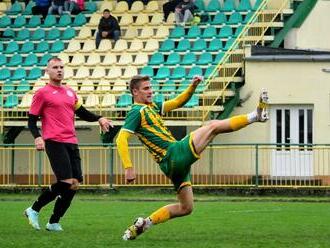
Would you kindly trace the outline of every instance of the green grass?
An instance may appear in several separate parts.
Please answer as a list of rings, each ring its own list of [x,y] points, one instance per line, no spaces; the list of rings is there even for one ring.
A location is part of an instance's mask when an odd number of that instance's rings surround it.
[[[146,195],[141,192],[136,195],[131,193],[111,195],[78,194],[68,212],[61,222],[65,231],[61,233],[51,233],[44,230],[36,231],[27,223],[27,219],[22,214],[23,210],[32,203],[36,196],[35,194],[0,194],[0,247],[121,247],[142,247],[173,248],[180,247],[184,248],[201,247],[291,247],[330,247],[330,230],[329,226],[330,214],[330,202],[321,201],[317,198],[306,198],[309,202],[289,202],[294,198],[287,198],[287,201],[280,202],[278,197],[274,198],[266,198],[226,197],[198,195],[193,214],[183,218],[178,218],[154,227],[134,241],[122,241],[121,237],[126,227],[138,216],[147,216],[156,209],[175,200],[174,196],[170,194],[161,195],[158,202],[155,195]],[[41,211],[40,224],[44,227],[52,210],[52,203]]]

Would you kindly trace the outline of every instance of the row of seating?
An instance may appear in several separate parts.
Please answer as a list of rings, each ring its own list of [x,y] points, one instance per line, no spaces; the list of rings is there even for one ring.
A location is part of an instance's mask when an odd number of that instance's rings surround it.
[[[22,44],[20,44],[16,41],[12,41],[6,44],[0,42],[0,52],[5,54],[24,53],[24,54],[31,53],[58,53],[65,49],[65,44],[62,40],[58,40],[52,43],[49,43],[49,41],[42,41],[36,44],[32,42],[26,42]]]
[[[226,12],[231,12],[236,11],[243,12],[256,10],[260,5],[262,1],[263,0],[255,0],[253,6],[250,1],[251,0],[240,0],[236,6],[236,0],[224,0],[223,2],[223,6],[220,0],[210,0],[207,5],[203,0],[195,0],[195,4],[198,8],[200,11],[209,12],[215,12],[219,11]]]
[[[23,80],[23,79],[28,80],[35,80],[41,77],[42,75],[42,71],[39,67],[35,67],[30,70],[27,70],[23,68],[18,68],[13,71],[12,71],[7,68],[0,69],[0,80],[3,81],[9,79],[12,81]]]
[[[149,13],[154,13],[159,11],[159,8],[158,1],[151,1],[145,6],[142,1],[134,1],[130,9],[129,6],[127,2],[125,1],[116,2],[114,1],[111,2],[107,1],[103,1],[103,2],[100,7],[100,12],[103,12],[104,9],[108,9],[114,14],[133,13],[137,14],[142,12]]]
[[[28,17],[21,15],[15,17],[13,21],[11,17],[6,15],[0,18],[0,28],[5,28],[9,27],[14,28],[23,28],[21,27],[30,28],[35,28],[40,27],[44,28],[59,27],[78,27],[86,24],[87,20],[85,15],[80,13],[74,17],[68,14],[62,15],[58,18],[54,15],[48,15],[43,22],[42,17],[38,15],[34,15],[28,18]]]
[[[1,54],[0,57],[0,66],[11,67],[15,67],[19,66],[28,67],[38,66],[43,67],[47,65],[48,60],[52,57],[54,57],[52,55],[47,53],[39,57],[34,53],[30,53],[32,54],[28,54],[25,58],[22,54],[17,54],[6,56],[5,54]]]

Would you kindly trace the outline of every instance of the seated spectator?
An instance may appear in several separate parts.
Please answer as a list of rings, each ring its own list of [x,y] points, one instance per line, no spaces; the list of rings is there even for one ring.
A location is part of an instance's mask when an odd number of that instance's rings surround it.
[[[78,14],[82,11],[84,10],[84,0],[68,0],[64,2],[64,11],[69,14],[74,14],[74,15]]]
[[[169,17],[170,12],[174,12],[177,5],[183,1],[184,0],[170,0],[170,1],[163,4],[164,21],[167,21],[168,15]]]
[[[42,15],[44,19],[45,19],[48,13],[49,8],[51,3],[50,0],[34,0],[36,4],[33,8],[32,6],[32,14],[35,15]]]
[[[186,25],[184,24],[193,20],[195,6],[193,0],[182,0],[184,1],[180,3],[176,6],[175,11],[175,20],[177,25]]]
[[[110,14],[110,10],[106,8],[103,12],[103,16],[100,20],[98,27],[98,32],[96,36],[96,47],[98,48],[99,45],[101,41],[101,39],[112,39],[116,41],[119,39],[120,35],[120,28],[118,22],[116,18]]]
[[[64,1],[66,0],[52,0],[51,6],[50,7],[48,11],[48,14],[52,15],[53,14],[57,14],[61,15],[63,14],[64,6]]]

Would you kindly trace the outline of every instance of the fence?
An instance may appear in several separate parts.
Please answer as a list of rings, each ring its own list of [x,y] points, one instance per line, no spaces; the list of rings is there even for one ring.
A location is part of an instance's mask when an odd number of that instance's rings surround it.
[[[192,181],[194,185],[209,187],[226,186],[239,187],[243,186],[266,187],[330,187],[330,145],[302,144],[211,144],[203,153],[201,159],[192,166]],[[94,187],[102,186],[106,187],[127,186],[172,186],[171,182],[162,173],[145,148],[140,145],[130,145],[130,151],[132,160],[135,167],[137,178],[133,185],[126,185],[124,178],[124,172],[115,146],[98,144],[91,145],[80,144],[80,150],[84,180],[82,187]],[[45,152],[37,152],[33,145],[0,145],[0,187],[37,187],[47,185],[55,181]]]

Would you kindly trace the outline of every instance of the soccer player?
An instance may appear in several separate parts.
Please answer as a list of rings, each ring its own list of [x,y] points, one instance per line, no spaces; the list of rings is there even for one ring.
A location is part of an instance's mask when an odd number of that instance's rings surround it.
[[[199,159],[200,155],[214,137],[221,133],[225,133],[235,131],[255,122],[265,122],[268,118],[268,113],[266,107],[268,100],[268,96],[265,90],[260,96],[259,104],[254,112],[244,115],[235,116],[224,120],[212,120],[205,125],[192,132],[180,141],[175,140],[171,133],[164,124],[161,115],[174,109],[182,107],[191,97],[199,83],[203,80],[201,76],[195,76],[188,88],[174,99],[163,102],[153,102],[152,97],[153,92],[151,86],[149,76],[136,75],[130,80],[130,89],[134,102],[131,109],[128,113],[124,124],[120,131],[116,141],[118,149],[125,171],[125,178],[128,183],[135,181],[135,174],[129,154],[128,144],[128,140],[131,135],[135,134],[150,152],[162,171],[172,182],[177,193],[178,203],[164,206],[157,210],[146,218],[139,217],[135,220],[134,224],[127,229],[123,236],[123,240],[131,240],[135,238],[153,225],[161,223],[173,218],[189,215],[193,209],[193,193],[191,183],[190,169],[192,164]]]
[[[94,114],[85,109],[78,100],[76,93],[68,86],[62,85],[62,81],[64,76],[64,66],[62,61],[58,58],[53,58],[49,60],[46,70],[49,76],[49,83],[35,93],[29,112],[28,126],[34,138],[34,142],[37,150],[46,150],[52,169],[56,177],[57,181],[44,191],[41,194],[31,207],[27,208],[24,212],[30,223],[34,229],[40,230],[38,219],[40,209],[55,199],[56,199],[55,205],[51,216],[45,228],[50,231],[61,231],[63,230],[59,222],[69,207],[75,194],[78,189],[79,183],[83,180],[81,168],[81,162],[74,123],[74,118],[75,114],[84,120],[92,122],[98,121],[102,131],[107,132],[113,126],[111,122],[105,118]],[[36,124],[39,117],[41,117],[41,123],[42,135],[40,135]]]

